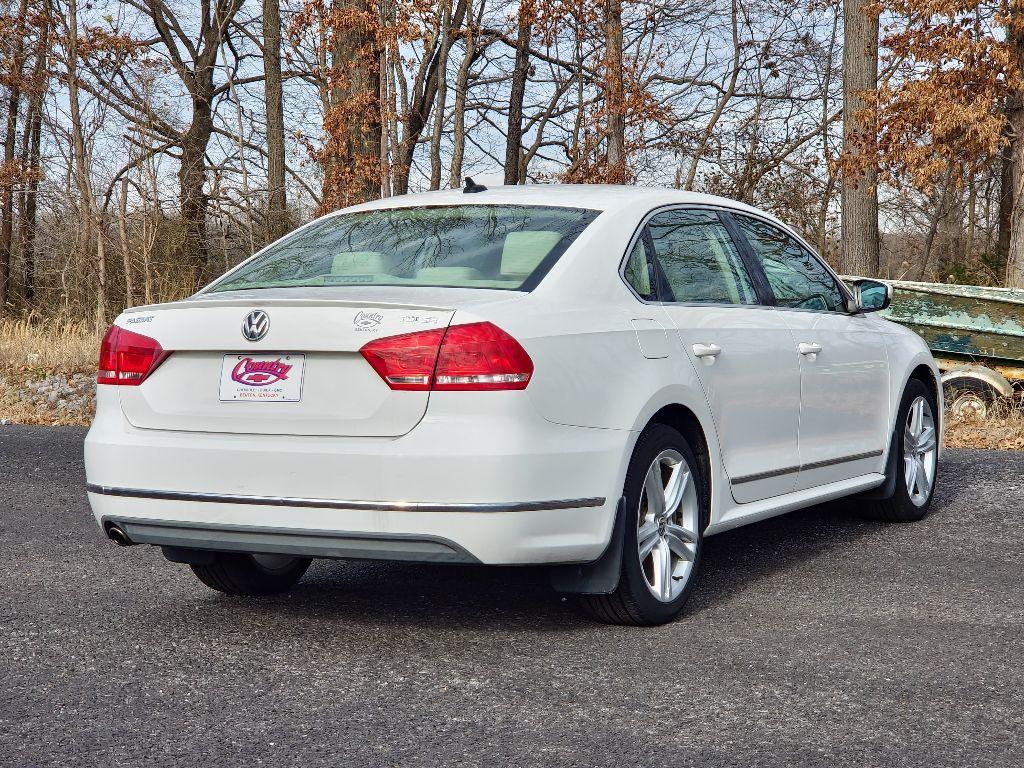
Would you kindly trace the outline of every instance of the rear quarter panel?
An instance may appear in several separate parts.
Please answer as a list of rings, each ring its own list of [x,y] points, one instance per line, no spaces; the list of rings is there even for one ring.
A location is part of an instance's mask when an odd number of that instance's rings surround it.
[[[628,433],[614,487],[621,490],[638,435],[660,409],[679,404],[693,412],[703,428],[710,452],[712,492],[711,519],[716,520],[721,513],[718,502],[727,503],[728,493],[720,494],[716,490],[729,487],[720,460],[717,440],[708,406],[692,363],[672,340],[671,322],[660,306],[639,303],[620,280],[617,269],[622,252],[606,251],[595,267],[607,276],[607,282],[594,280],[586,297],[572,291],[537,291],[515,305],[496,305],[477,312],[457,311],[452,324],[489,320],[506,330],[522,344],[534,362],[535,372],[525,392],[542,418],[557,424]],[[667,356],[653,359],[643,355],[632,320],[649,319],[665,327]]]

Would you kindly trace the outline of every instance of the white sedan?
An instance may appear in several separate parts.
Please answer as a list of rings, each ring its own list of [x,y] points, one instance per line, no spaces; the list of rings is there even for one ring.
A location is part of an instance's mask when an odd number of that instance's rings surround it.
[[[930,506],[941,442],[939,371],[918,336],[869,313],[889,304],[888,286],[864,279],[848,288],[794,231],[764,212],[730,200],[665,189],[600,186],[523,186],[486,189],[470,184],[465,189],[410,195],[355,206],[318,219],[271,245],[185,301],[129,309],[118,318],[101,345],[96,416],[85,445],[89,498],[96,520],[115,543],[159,545],[170,561],[189,564],[202,583],[232,595],[270,594],[292,588],[315,557],[549,566],[555,589],[583,595],[582,604],[601,621],[636,624],[664,623],[678,615],[697,580],[705,536],[803,507],[856,494],[862,509],[892,521],[920,520]]]

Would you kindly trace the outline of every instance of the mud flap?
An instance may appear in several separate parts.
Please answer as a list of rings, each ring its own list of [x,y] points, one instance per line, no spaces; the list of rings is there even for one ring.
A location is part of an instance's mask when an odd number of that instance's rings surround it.
[[[898,443],[900,432],[899,428],[894,428],[889,449],[885,473],[886,480],[879,486],[864,492],[855,497],[868,500],[889,500],[895,493],[898,471],[897,463],[899,454]]]
[[[597,560],[587,563],[555,566],[550,569],[550,577],[552,588],[557,592],[571,594],[611,594],[618,586],[621,571],[625,520],[625,498],[620,498],[616,511],[616,515],[610,540],[603,554]]]

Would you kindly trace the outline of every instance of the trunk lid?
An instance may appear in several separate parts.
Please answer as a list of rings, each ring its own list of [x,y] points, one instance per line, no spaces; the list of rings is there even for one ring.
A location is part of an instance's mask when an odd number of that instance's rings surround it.
[[[327,298],[284,298],[273,295],[219,298],[207,295],[193,300],[131,310],[117,320],[119,326],[156,339],[172,355],[139,387],[119,387],[121,407],[128,421],[137,428],[218,433],[390,437],[406,434],[421,420],[427,406],[429,392],[392,391],[359,353],[361,346],[376,338],[449,326],[455,308],[434,305]],[[242,330],[247,318],[255,309],[265,312],[268,323],[264,335],[257,341],[248,340]],[[230,399],[241,396],[270,397],[283,390],[292,401]]]

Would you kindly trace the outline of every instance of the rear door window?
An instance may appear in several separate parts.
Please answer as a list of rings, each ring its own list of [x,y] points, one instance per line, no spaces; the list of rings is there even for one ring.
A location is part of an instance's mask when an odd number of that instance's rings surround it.
[[[753,285],[740,256],[725,226],[713,210],[668,210],[653,216],[648,223],[647,228],[656,256],[671,294],[663,299],[680,303],[757,304],[757,298]]]

